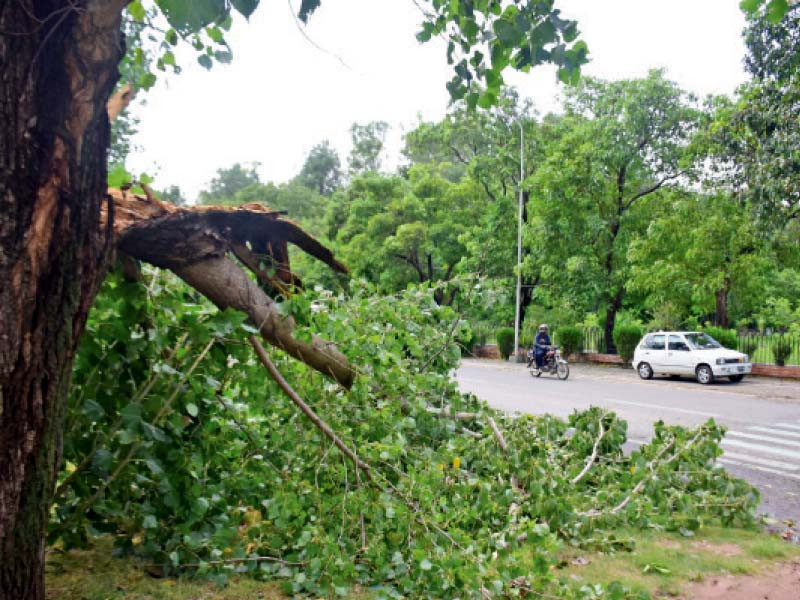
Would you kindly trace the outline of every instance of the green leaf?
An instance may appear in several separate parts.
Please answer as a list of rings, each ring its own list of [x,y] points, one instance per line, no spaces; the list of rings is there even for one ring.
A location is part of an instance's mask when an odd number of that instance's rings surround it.
[[[157,76],[151,72],[147,72],[142,75],[139,80],[139,87],[145,90],[152,88],[155,84],[157,80]]]
[[[203,54],[197,57],[197,62],[206,69],[209,70],[212,68],[212,58],[205,54]]]
[[[95,401],[91,399],[87,399],[84,401],[83,412],[90,420],[94,421],[98,421],[105,415],[105,411],[101,405]]]
[[[178,35],[175,29],[170,28],[165,34],[165,39],[169,44],[173,46],[177,45],[179,40]]]
[[[234,8],[247,19],[251,16],[259,4],[259,0],[231,0],[231,3]]]
[[[767,6],[767,18],[770,23],[775,24],[781,21],[788,11],[789,9],[789,5],[787,0],[770,0]]]
[[[432,568],[432,563],[427,559],[423,559],[420,563],[420,568],[424,571],[430,571]]]
[[[99,448],[92,458],[92,471],[96,474],[104,478],[108,475],[113,460],[113,456],[111,452],[105,448]]]
[[[515,46],[521,37],[521,33],[516,25],[505,20],[501,19],[495,22],[493,26],[494,31],[500,41],[507,46]]]
[[[127,9],[132,18],[137,21],[143,21],[146,17],[146,12],[143,6],[140,1],[136,0],[127,5]]]
[[[741,0],[739,5],[741,10],[749,15],[753,14],[757,11],[759,7],[765,0]]]
[[[193,417],[197,417],[199,413],[199,411],[197,405],[193,403],[187,403],[185,408],[186,408],[187,415],[188,414]]]
[[[206,32],[209,37],[215,42],[219,44],[224,43],[224,36],[223,32],[220,28],[215,26],[211,26],[206,28]]]
[[[157,0],[157,4],[161,9],[170,25],[179,32],[184,35],[200,31],[203,27],[223,19],[227,13],[226,0]]]

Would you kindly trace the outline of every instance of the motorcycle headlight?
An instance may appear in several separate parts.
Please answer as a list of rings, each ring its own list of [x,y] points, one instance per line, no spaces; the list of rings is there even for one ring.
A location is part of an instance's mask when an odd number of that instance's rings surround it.
[[[716,360],[716,364],[719,365],[725,364],[725,359],[723,358],[717,358]]]

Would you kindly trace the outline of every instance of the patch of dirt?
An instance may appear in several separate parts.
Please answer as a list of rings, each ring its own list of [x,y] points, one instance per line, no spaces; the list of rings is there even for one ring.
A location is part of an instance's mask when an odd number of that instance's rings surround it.
[[[735,557],[741,555],[743,552],[741,548],[736,544],[731,543],[715,544],[704,541],[696,541],[691,544],[692,548],[708,552],[726,557]]]
[[[659,542],[658,541],[658,545],[665,548],[672,549],[679,549],[682,547],[681,544],[673,540],[664,540]]]
[[[783,563],[775,569],[760,575],[750,576],[718,576],[708,577],[705,581],[691,584],[686,588],[686,592],[680,596],[680,600],[797,600],[800,595],[800,562]]]

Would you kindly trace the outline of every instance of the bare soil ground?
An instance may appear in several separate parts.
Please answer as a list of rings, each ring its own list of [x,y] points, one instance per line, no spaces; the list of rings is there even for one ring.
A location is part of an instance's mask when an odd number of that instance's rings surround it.
[[[687,586],[685,593],[678,597],[682,600],[796,600],[800,597],[800,562],[792,562],[780,565],[776,568],[762,574],[754,575],[738,575],[714,576],[698,583],[692,583]]]

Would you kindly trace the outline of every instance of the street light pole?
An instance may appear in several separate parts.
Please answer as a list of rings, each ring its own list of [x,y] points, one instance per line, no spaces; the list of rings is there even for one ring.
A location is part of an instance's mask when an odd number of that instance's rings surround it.
[[[517,271],[516,294],[514,341],[514,355],[516,360],[519,344],[520,314],[521,290],[521,269],[522,245],[523,196],[522,185],[524,174],[524,141],[523,126],[521,120],[516,120],[520,130],[520,175],[518,187],[519,191],[517,251]]]

